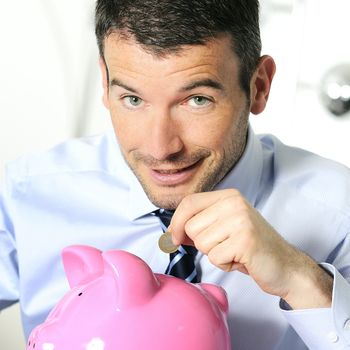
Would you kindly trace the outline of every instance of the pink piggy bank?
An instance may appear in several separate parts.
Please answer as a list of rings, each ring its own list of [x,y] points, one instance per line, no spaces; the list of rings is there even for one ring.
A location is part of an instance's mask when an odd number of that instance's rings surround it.
[[[228,304],[225,292],[221,287],[208,284],[192,284],[171,276],[160,274],[154,274],[145,262],[132,254],[118,250],[103,251],[87,246],[71,246],[64,249],[62,254],[64,266],[71,289],[51,312],[45,322],[33,329],[27,344],[26,350],[178,350],[231,350],[230,339],[226,319]]]

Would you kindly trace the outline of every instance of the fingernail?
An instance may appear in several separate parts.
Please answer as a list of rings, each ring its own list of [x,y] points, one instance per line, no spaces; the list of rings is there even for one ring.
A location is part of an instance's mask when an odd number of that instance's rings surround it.
[[[173,234],[172,236],[172,241],[174,244],[175,245],[180,245],[180,241],[179,243],[178,239],[176,239],[176,236],[175,238]]]

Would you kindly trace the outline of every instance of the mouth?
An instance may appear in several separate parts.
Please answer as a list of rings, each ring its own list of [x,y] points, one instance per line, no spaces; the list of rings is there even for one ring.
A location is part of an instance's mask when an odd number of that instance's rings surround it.
[[[158,169],[150,169],[151,176],[154,182],[159,185],[164,186],[175,186],[180,185],[190,180],[198,169],[203,161],[203,158],[188,166],[180,168]]]

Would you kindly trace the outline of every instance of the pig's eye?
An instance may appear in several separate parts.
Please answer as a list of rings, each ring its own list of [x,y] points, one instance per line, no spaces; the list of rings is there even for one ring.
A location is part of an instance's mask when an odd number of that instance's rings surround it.
[[[81,292],[77,295],[80,296],[84,293]]]

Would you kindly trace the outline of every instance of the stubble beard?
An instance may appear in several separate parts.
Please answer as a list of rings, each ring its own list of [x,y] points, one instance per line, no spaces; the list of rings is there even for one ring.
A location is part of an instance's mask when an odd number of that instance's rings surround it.
[[[176,209],[179,204],[184,197],[191,194],[211,191],[228,173],[236,164],[243,154],[246,145],[248,126],[248,117],[246,116],[249,112],[244,111],[238,120],[235,130],[236,132],[229,141],[228,145],[224,148],[221,160],[217,161],[212,160],[207,166],[198,180],[196,184],[185,193],[176,194],[176,186],[168,186],[169,192],[166,198],[158,196],[155,190],[152,189],[143,178],[141,174],[137,171],[137,167],[132,165],[124,155],[124,158],[129,167],[137,178],[150,201],[159,208],[172,209]],[[183,156],[172,156],[164,162],[160,162],[148,156],[139,155],[136,151],[133,157],[136,162],[141,162],[148,166],[151,164],[162,164],[166,163],[181,167],[181,164],[190,164],[194,160],[200,160],[210,156],[211,151],[207,149],[202,149],[187,157]],[[170,193],[172,188],[174,189],[174,194]]]

